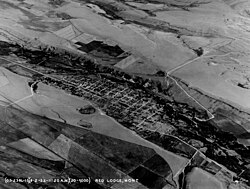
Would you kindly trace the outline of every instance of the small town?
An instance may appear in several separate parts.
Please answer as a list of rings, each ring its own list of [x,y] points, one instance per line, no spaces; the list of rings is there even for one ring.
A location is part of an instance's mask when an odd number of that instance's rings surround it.
[[[115,83],[106,79],[96,79],[85,77],[73,75],[69,75],[67,76],[63,76],[61,82],[55,79],[54,80],[50,77],[43,76],[41,79],[42,82],[61,88],[67,92],[90,100],[100,107],[107,115],[111,115],[115,118],[124,118],[128,116],[133,122],[134,130],[142,129],[161,133],[162,134],[169,134],[176,129],[161,118],[164,117],[163,105],[159,104],[151,97],[147,97],[143,92],[139,90],[135,90],[120,84]]]

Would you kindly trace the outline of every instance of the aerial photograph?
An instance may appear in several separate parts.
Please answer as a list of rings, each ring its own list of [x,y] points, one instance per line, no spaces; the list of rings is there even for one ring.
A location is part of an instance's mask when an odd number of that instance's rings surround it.
[[[0,0],[0,189],[250,189],[250,0]]]

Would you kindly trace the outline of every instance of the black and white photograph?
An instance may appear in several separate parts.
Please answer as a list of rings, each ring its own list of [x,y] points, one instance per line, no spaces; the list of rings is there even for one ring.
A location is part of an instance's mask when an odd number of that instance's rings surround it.
[[[250,189],[250,0],[0,0],[0,189]]]

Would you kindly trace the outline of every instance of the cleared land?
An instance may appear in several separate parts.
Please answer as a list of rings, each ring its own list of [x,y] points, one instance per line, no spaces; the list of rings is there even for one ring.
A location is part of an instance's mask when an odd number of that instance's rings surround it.
[[[220,181],[219,181],[211,175],[204,171],[198,168],[195,168],[190,174],[187,179],[188,179],[188,184],[190,189],[223,189],[225,188]]]

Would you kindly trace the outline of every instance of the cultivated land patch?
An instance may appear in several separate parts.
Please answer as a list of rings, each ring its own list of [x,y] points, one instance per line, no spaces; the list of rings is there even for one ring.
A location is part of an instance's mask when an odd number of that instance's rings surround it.
[[[0,94],[6,98],[6,101],[11,103],[31,95],[30,87],[28,86],[27,81],[28,79],[24,77],[17,75],[4,68],[0,68],[2,72],[2,74],[4,74],[5,79],[4,84],[1,88],[0,86]],[[8,80],[8,84],[7,82]]]
[[[225,189],[225,188],[220,181],[219,181],[214,177],[208,173],[198,168],[194,168],[194,169],[190,174],[187,179],[188,181],[188,185],[190,189]]]

